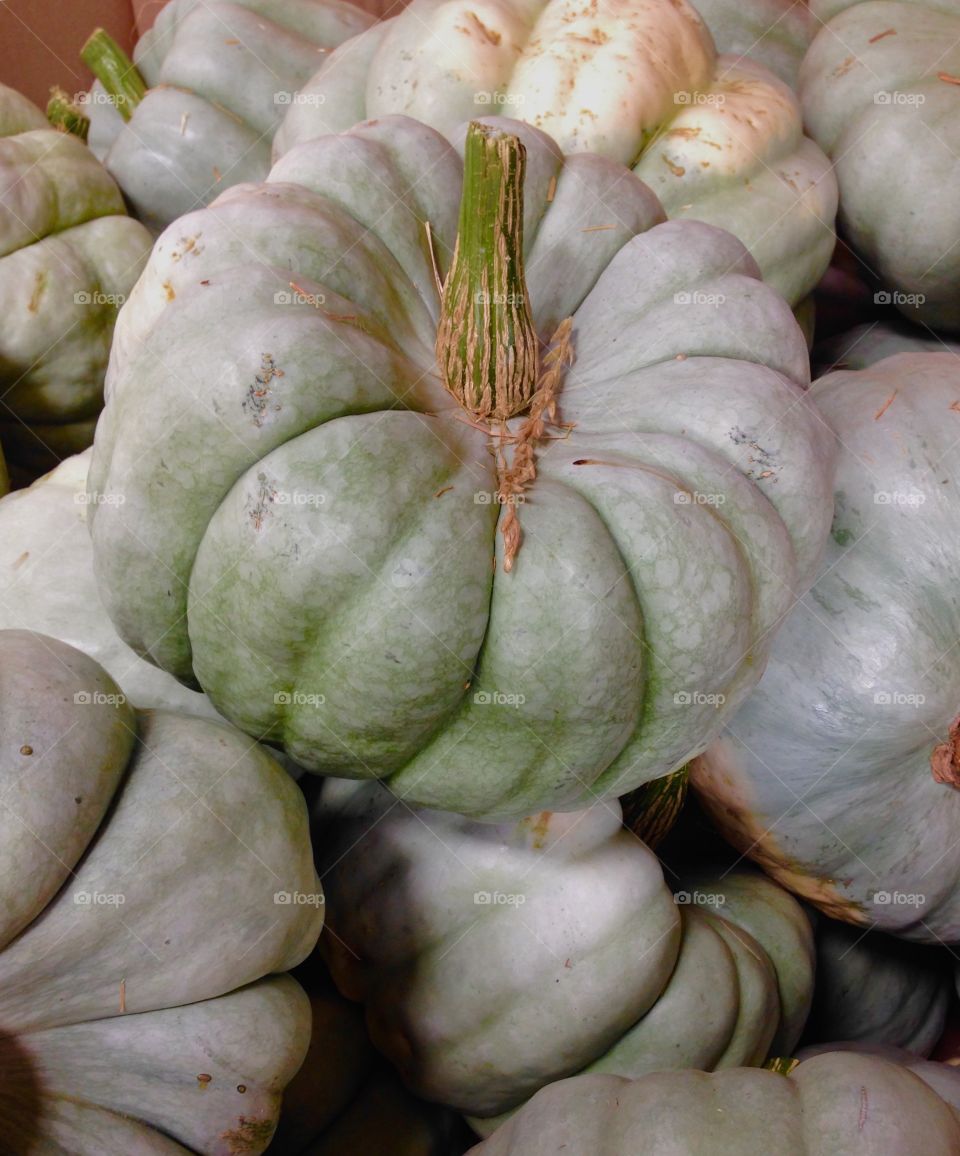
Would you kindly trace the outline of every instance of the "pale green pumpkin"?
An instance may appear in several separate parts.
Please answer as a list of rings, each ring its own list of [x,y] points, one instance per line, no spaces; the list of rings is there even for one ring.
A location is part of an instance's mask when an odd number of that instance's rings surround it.
[[[91,119],[90,146],[119,184],[137,217],[157,232],[179,216],[214,199],[224,189],[244,181],[264,179],[269,168],[272,135],[300,85],[314,73],[330,50],[371,25],[372,17],[344,0],[230,0],[212,5],[195,0],[169,0],[134,48],[135,70],[114,44],[100,35],[84,51],[84,60],[102,80],[94,84],[85,105]]]
[[[552,140],[518,121],[492,121],[488,133],[516,131],[526,144],[523,232],[508,272],[527,286],[469,314],[499,327],[520,314],[513,298],[531,302],[525,353],[537,339],[542,368],[552,336],[567,317],[573,365],[559,367],[556,422],[535,441],[536,479],[504,502],[504,471],[530,415],[478,419],[441,381],[434,347],[452,312],[441,309],[427,236],[443,276],[449,273],[463,171],[458,152],[434,130],[405,118],[392,118],[308,143],[283,158],[264,185],[239,187],[161,236],[118,332],[89,481],[89,516],[101,595],[124,641],[163,668],[198,681],[224,715],[320,774],[381,778],[410,800],[488,818],[521,817],[543,807],[575,809],[672,772],[705,746],[759,678],[773,627],[815,571],[829,519],[833,436],[803,397],[808,370],[805,342],[785,302],[759,280],[755,263],[735,238],[698,221],[667,221],[649,189],[616,162],[583,153],[564,158]],[[496,333],[473,345],[511,364],[510,339]],[[523,536],[511,570],[503,536],[516,512]]]
[[[799,73],[805,127],[833,161],[840,189],[839,225],[884,294],[910,320],[950,330],[960,330],[960,203],[954,194],[957,152],[960,148],[960,7],[955,0],[867,0],[810,0],[814,15],[827,23],[814,40]]]
[[[454,138],[465,120],[487,114],[520,118],[550,134],[565,152],[597,152],[630,167],[655,190],[669,216],[705,221],[731,231],[747,245],[768,282],[795,304],[811,291],[827,267],[834,243],[837,184],[824,154],[803,133],[799,103],[791,88],[750,57],[718,56],[706,25],[688,0],[602,0],[586,6],[567,0],[469,0],[415,0],[403,11],[341,46],[296,96],[275,139],[275,157],[306,140],[346,129],[368,118],[407,114]]]
[[[960,817],[960,763],[957,716],[960,699],[960,608],[955,581],[960,524],[956,444],[960,433],[960,361],[951,353],[896,354],[860,371],[838,371],[818,380],[810,392],[841,441],[833,531],[820,578],[783,625],[762,682],[725,733],[691,768],[691,783],[722,834],[783,884],[835,918],[930,943],[960,941],[960,850],[955,839]]]
[[[0,1067],[0,1131],[6,1151],[42,1156],[102,1156],[260,1153],[274,1132],[281,1092],[303,1059],[309,1036],[309,1003],[299,986],[286,976],[271,976],[297,963],[311,950],[322,924],[321,892],[312,863],[305,804],[295,784],[262,748],[224,724],[162,712],[134,713],[117,685],[95,661],[56,639],[25,631],[0,631],[0,736],[4,806],[0,819]],[[313,903],[276,902],[277,891],[314,896]]]
[[[320,861],[332,934],[321,942],[336,982],[346,996],[363,1001],[374,1040],[419,1095],[460,1108],[482,1134],[545,1083],[582,1070],[634,1076],[668,1067],[720,1068],[763,1063],[772,1049],[793,1049],[809,1007],[813,983],[812,935],[806,916],[790,896],[760,876],[694,877],[689,890],[670,895],[658,861],[620,822],[619,808],[610,802],[576,814],[541,813],[515,824],[477,824],[453,815],[400,807],[380,785],[328,782],[319,808],[325,851]]]
[[[143,268],[152,240],[144,227],[127,216],[119,188],[79,137],[54,130],[43,113],[17,91],[0,84],[0,317],[0,439],[10,463],[35,474],[90,444],[97,415],[102,405],[103,381],[117,312]],[[4,491],[5,470],[0,465],[0,492]]]
[[[603,1153],[608,1156],[765,1156],[915,1156],[920,1150],[931,1156],[954,1156],[960,1149],[960,1114],[938,1094],[940,1089],[925,1081],[927,1073],[874,1056],[840,1051],[818,1055],[797,1065],[787,1076],[774,1071],[739,1069],[710,1074],[691,1071],[655,1073],[632,1081],[613,1076],[578,1076],[548,1086],[489,1139],[470,1150],[472,1156],[552,1156],[565,1147],[575,1153]]]
[[[817,344],[811,355],[817,377],[834,370],[860,370],[897,353],[916,353],[927,352],[950,353],[960,358],[960,343],[942,337],[923,327],[912,325],[905,321],[882,321],[862,324]]]
[[[207,698],[179,683],[175,678],[138,657],[118,636],[100,599],[93,570],[93,552],[87,525],[86,483],[91,450],[67,459],[28,488],[18,490],[0,500],[0,629],[23,629],[56,637],[94,658],[119,685],[132,704],[142,708],[159,708],[214,718],[219,717]]]

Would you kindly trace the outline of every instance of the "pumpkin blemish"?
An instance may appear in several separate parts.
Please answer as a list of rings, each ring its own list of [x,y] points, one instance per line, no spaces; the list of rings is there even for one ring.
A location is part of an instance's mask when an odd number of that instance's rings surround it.
[[[27,744],[25,744],[20,747],[20,751],[19,753],[23,756],[29,756],[33,754],[33,747]]]

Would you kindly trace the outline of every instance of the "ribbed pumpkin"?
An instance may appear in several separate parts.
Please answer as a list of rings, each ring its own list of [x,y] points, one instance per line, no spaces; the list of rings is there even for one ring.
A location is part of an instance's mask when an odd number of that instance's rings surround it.
[[[477,824],[454,815],[404,808],[379,784],[325,783],[320,810],[321,867],[332,934],[322,942],[335,980],[344,995],[364,1002],[373,1038],[416,1093],[471,1114],[474,1127],[485,1133],[497,1123],[488,1118],[514,1108],[542,1085],[580,1070],[635,1076],[666,1067],[716,1068],[762,1063],[770,1052],[794,1048],[810,1005],[813,979],[812,933],[804,913],[786,892],[761,876],[690,876],[674,897],[666,886],[658,860],[619,823],[619,808],[607,803],[577,814],[542,813],[512,825]]]
[[[122,189],[136,216],[154,231],[160,231],[178,217],[214,199],[223,190],[244,181],[264,179],[269,169],[272,135],[299,87],[313,74],[331,49],[372,25],[373,18],[345,0],[220,0],[214,5],[196,0],[169,0],[135,47],[131,62],[108,35],[98,29],[84,48],[83,59],[99,79],[89,94],[90,145]]]
[[[55,130],[41,111],[15,90],[0,84],[0,318],[0,439],[9,462],[34,475],[90,444],[103,396],[103,381],[117,312],[144,266],[152,239],[142,225],[127,216],[120,190],[79,136]],[[4,491],[5,470],[0,465],[0,494]]]
[[[232,189],[210,208],[184,218],[161,238],[120,324],[90,476],[90,521],[101,595],[123,639],[181,679],[196,678],[223,714],[258,737],[278,742],[306,769],[346,777],[381,777],[410,800],[488,818],[519,818],[543,807],[575,809],[672,772],[705,746],[758,679],[773,627],[813,575],[829,521],[833,437],[802,394],[808,371],[805,342],[785,303],[758,279],[756,265],[734,237],[696,221],[666,221],[650,189],[617,163],[584,153],[565,158],[550,139],[520,122],[492,120],[472,131],[457,260],[452,260],[464,164],[454,148],[432,128],[397,117],[311,142],[285,156],[265,184]],[[446,280],[441,307],[430,252]],[[502,149],[518,162],[496,176]]]
[[[786,1076],[777,1071],[738,1069],[710,1074],[691,1071],[655,1073],[632,1081],[613,1076],[579,1076],[548,1086],[489,1139],[471,1150],[471,1156],[552,1156],[565,1147],[574,1153],[602,1153],[606,1156],[752,1156],[912,1156],[954,1156],[960,1149],[960,1113],[938,1093],[940,1074],[953,1085],[956,1073],[942,1065],[922,1065],[915,1069],[871,1055],[834,1051],[803,1061]],[[925,1068],[945,1069],[930,1076]]]
[[[657,193],[670,217],[693,218],[728,229],[747,245],[767,280],[795,304],[811,291],[827,267],[832,249],[837,198],[836,181],[822,150],[804,136],[798,99],[788,86],[750,57],[718,56],[706,25],[688,0],[533,0],[453,0],[414,0],[405,10],[365,32],[332,54],[291,105],[275,139],[275,157],[304,141],[376,117],[410,115],[455,138],[463,121],[488,113],[519,118],[552,135],[565,152],[596,152],[629,166]]]
[[[955,0],[809,0],[813,15],[824,23],[805,58],[799,75],[805,127],[833,161],[840,189],[839,226],[889,301],[911,320],[954,331],[960,330],[960,203],[954,193],[957,154],[960,150],[960,10]]]
[[[292,779],[257,744],[223,724],[162,712],[135,713],[112,678],[89,657],[53,638],[25,631],[0,631],[0,760],[4,805],[0,818],[0,1129],[5,1152],[69,1153],[73,1156],[261,1153],[274,1132],[282,1089],[303,1060],[309,1037],[309,1004],[302,990],[287,976],[270,976],[298,963],[311,950],[322,925],[322,895],[312,862],[305,803]]]
[[[960,821],[960,750],[957,715],[960,698],[960,599],[953,576],[960,561],[960,482],[956,446],[960,431],[960,362],[953,354],[897,354],[860,371],[838,371],[818,380],[810,392],[842,445],[832,537],[820,578],[780,631],[763,681],[726,732],[693,766],[690,781],[724,836],[787,886],[833,917],[930,943],[960,941],[960,848],[955,837]]]

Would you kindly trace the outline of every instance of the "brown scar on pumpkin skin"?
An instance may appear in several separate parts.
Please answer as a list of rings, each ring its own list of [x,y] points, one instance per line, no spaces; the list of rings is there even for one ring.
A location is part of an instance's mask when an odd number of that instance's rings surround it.
[[[860,1107],[858,1121],[858,1132],[862,1131],[867,1119],[868,1111],[868,1094],[866,1086],[861,1086],[860,1091]]]
[[[526,819],[522,822],[529,827],[532,835],[532,845],[534,849],[542,849],[546,842],[552,812],[544,811]]]
[[[940,71],[937,75],[937,79],[948,84],[960,86],[960,77]]]
[[[895,28],[889,28],[873,36],[868,39],[868,44],[873,44],[887,37],[898,34],[897,33]]]
[[[947,741],[936,746],[930,755],[930,764],[933,777],[936,782],[956,787],[960,786],[960,714],[950,724]]]
[[[237,1128],[222,1132],[220,1138],[225,1141],[231,1156],[243,1156],[250,1153],[262,1151],[273,1135],[277,1122],[272,1118],[260,1120],[239,1116]]]
[[[46,288],[47,282],[47,273],[41,270],[36,273],[34,287],[27,308],[30,313],[37,313],[39,309],[40,300]]]
[[[879,420],[885,414],[896,398],[898,394],[898,389],[894,389],[892,393],[877,412],[874,416],[874,420]]]

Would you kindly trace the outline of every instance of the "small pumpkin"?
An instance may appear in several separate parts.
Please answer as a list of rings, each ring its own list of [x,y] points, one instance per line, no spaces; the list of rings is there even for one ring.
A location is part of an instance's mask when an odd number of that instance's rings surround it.
[[[196,679],[224,715],[319,774],[383,778],[409,800],[492,819],[521,817],[543,807],[575,809],[672,772],[705,746],[759,677],[772,628],[814,572],[829,520],[833,438],[801,392],[809,371],[804,339],[785,302],[759,280],[756,265],[736,239],[698,221],[667,221],[648,187],[615,162],[583,153],[564,158],[552,140],[521,122],[490,120],[471,129],[467,165],[441,134],[408,118],[388,118],[306,144],[282,158],[265,184],[229,190],[214,206],[184,218],[159,239],[115,340],[107,406],[91,464],[89,517],[101,595],[124,641],[183,680]],[[461,184],[464,188],[458,256],[454,257]],[[446,279],[441,300],[430,255]]]
[[[670,895],[653,854],[619,825],[619,809],[607,803],[576,814],[543,813],[510,825],[477,824],[456,816],[401,807],[381,785],[331,782],[325,783],[321,803],[324,883],[332,935],[321,942],[335,981],[347,997],[364,1001],[373,1039],[417,1094],[466,1111],[483,1134],[543,1084],[576,1071],[607,1071],[634,1076],[666,1066],[721,1067],[763,1063],[775,1041],[789,1050],[796,1044],[810,1003],[813,981],[812,932],[798,904],[769,880],[693,877],[692,890]]]
[[[263,1152],[275,1126],[281,1091],[301,1063],[309,1040],[309,1005],[300,987],[281,972],[299,962],[312,948],[322,924],[321,890],[313,867],[304,801],[296,785],[262,748],[226,725],[164,712],[135,713],[116,684],[94,660],[54,638],[25,631],[0,631],[0,744],[4,805],[0,821],[0,1064],[5,1074],[0,1094],[0,1126],[7,1151],[102,1156],[107,1153],[232,1155]]]
[[[142,270],[152,242],[149,233],[127,215],[119,189],[78,135],[55,130],[41,111],[16,90],[0,84],[0,317],[0,440],[11,465],[36,474],[91,443],[96,418],[102,404],[103,381],[117,311]],[[4,492],[5,470],[0,465],[0,493]]]
[[[669,216],[705,221],[733,232],[749,249],[766,279],[794,305],[811,291],[827,267],[834,244],[837,184],[824,154],[803,133],[799,102],[791,89],[751,58],[717,57],[709,30],[688,0],[601,0],[580,9],[561,0],[475,2],[471,0],[415,0],[401,12],[342,45],[303,88],[276,135],[274,157],[307,139],[347,129],[364,119],[398,115],[415,117],[454,139],[465,119],[488,113],[520,118],[550,134],[565,152],[594,152],[628,166],[656,192]]]
[[[806,1045],[838,1040],[903,1048],[916,1056],[929,1056],[942,1035],[954,993],[953,976],[949,956],[943,948],[910,943],[878,932],[864,933],[862,929],[821,917],[816,930],[817,962],[813,1006],[803,1038]]]
[[[153,230],[160,231],[174,219],[210,201],[228,187],[246,181],[263,179],[268,171],[273,132],[300,86],[316,71],[328,51],[372,25],[374,18],[344,0],[230,0],[211,6],[198,0],[169,0],[136,45],[132,62],[103,30],[97,30],[83,49],[83,60],[98,78],[89,95],[90,145],[122,189],[135,215]]]
[[[552,1156],[566,1145],[573,1153],[602,1152],[610,1156],[765,1156],[775,1152],[780,1156],[916,1156],[921,1135],[923,1152],[936,1156],[953,1156],[960,1148],[960,1113],[921,1077],[926,1074],[872,1055],[835,1051],[813,1057],[793,1067],[788,1073],[741,1068],[710,1074],[692,1071],[663,1071],[631,1081],[611,1075],[581,1075],[548,1086],[491,1137],[471,1150],[471,1156]]]
[[[724,836],[789,888],[832,917],[928,943],[960,941],[960,851],[954,835],[960,824],[960,762],[957,715],[960,694],[960,607],[953,579],[960,525],[960,478],[955,447],[960,431],[960,361],[950,353],[897,354],[860,371],[837,371],[816,381],[810,392],[841,441],[833,531],[820,578],[784,623],[762,682],[728,729],[691,767],[691,784]]]
[[[960,206],[954,194],[956,156],[960,148],[960,17],[955,0],[869,0],[810,0],[811,12],[824,25],[811,45],[800,71],[800,93],[806,129],[833,161],[840,189],[839,225],[884,294],[909,320],[954,331],[960,329],[960,251],[955,243],[960,231]]]

